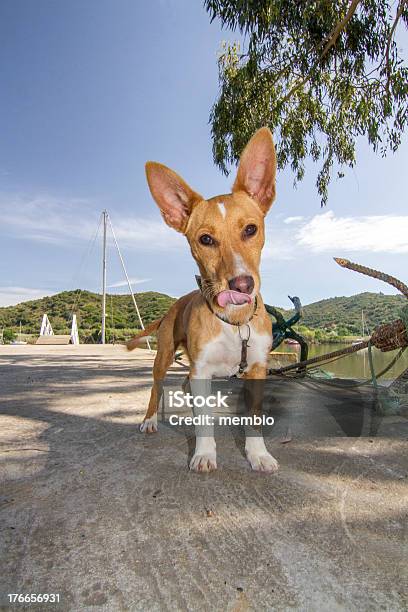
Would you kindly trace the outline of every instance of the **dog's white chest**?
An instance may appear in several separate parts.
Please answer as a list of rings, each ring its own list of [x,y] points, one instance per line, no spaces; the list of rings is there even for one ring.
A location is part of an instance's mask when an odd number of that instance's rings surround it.
[[[248,338],[248,326],[245,325],[240,328],[241,336],[237,327],[222,322],[222,329],[219,335],[208,342],[203,348],[195,364],[195,377],[206,379],[215,376],[231,376],[238,373],[241,360],[242,348],[242,338]],[[251,327],[247,350],[247,371],[254,363],[266,364],[267,360],[267,356],[271,347],[271,336],[268,334],[260,334]]]

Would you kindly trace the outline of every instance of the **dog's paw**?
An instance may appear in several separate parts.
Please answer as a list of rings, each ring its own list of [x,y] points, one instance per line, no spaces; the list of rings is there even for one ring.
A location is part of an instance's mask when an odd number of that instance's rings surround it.
[[[262,454],[257,453],[253,453],[247,452],[247,458],[251,466],[252,470],[261,472],[270,473],[274,473],[279,469],[279,465],[277,461],[271,454],[267,452]]]
[[[216,456],[216,452],[212,453],[207,453],[203,454],[195,453],[192,458],[189,465],[190,470],[201,473],[202,472],[209,472],[213,471],[217,469]]]
[[[149,434],[158,432],[157,419],[157,415],[156,413],[153,417],[145,419],[141,424],[139,428],[140,432]]]

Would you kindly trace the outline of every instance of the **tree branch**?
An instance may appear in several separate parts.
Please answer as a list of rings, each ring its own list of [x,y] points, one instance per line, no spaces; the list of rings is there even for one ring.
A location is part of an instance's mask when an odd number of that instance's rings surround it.
[[[356,10],[360,0],[352,0],[349,8],[345,16],[335,27],[332,31],[320,57],[318,61],[321,61],[336,42],[340,34],[345,28],[353,16]]]
[[[399,7],[388,37],[387,42],[385,55],[386,61],[386,71],[387,75],[386,90],[389,94],[389,88],[391,76],[390,59],[390,55],[391,45],[394,35],[396,29],[400,18],[404,10],[408,3],[408,0],[400,0]]]
[[[290,91],[286,95],[281,102],[281,104],[285,103],[297,90],[309,81],[312,75],[313,71],[319,64],[336,42],[341,32],[345,29],[355,12],[359,3],[362,0],[352,0],[349,8],[345,16],[335,27],[331,32],[326,40],[321,42],[320,47],[326,42],[325,46],[321,54],[312,67],[312,68],[306,77],[292,87]],[[408,0],[400,0],[404,3]]]

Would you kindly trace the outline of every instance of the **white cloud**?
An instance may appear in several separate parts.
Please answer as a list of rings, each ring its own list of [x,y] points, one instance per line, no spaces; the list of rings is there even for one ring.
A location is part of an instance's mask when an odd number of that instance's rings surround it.
[[[266,228],[266,242],[262,257],[265,262],[293,259],[303,251],[302,256],[307,256],[307,252],[316,253],[325,252],[340,256],[348,252],[408,253],[408,216],[392,215],[336,217],[332,210],[312,217],[290,216],[283,219],[274,216],[268,217]],[[32,198],[20,195],[0,194],[0,234],[10,237],[48,243],[62,246],[80,242],[86,245],[95,234],[100,212],[93,201],[76,198],[57,198],[46,195]],[[186,239],[166,225],[158,214],[155,218],[145,218],[134,216],[121,216],[119,212],[113,212],[112,222],[120,248],[144,253],[174,250],[186,251]],[[135,279],[134,283],[145,282],[149,279]]]
[[[4,287],[0,287],[0,307],[3,307],[17,304],[26,301],[38,299],[56,293],[45,289],[39,289],[22,287],[10,286],[6,286]]]
[[[112,221],[117,240],[120,248],[126,248],[134,250],[165,251],[169,249],[182,249],[186,244],[186,239],[179,233],[167,226],[160,216],[158,219],[147,219],[135,217],[120,217],[116,214]]]
[[[291,216],[293,217],[288,217],[284,219],[284,223],[287,224],[297,223],[303,220],[305,218],[302,216]]]
[[[121,287],[128,286],[127,280],[122,280],[124,281],[119,281],[112,284],[108,285],[108,288],[117,288]],[[147,282],[153,279],[147,278],[149,279],[147,279],[129,278],[130,282],[132,286],[135,285]]]
[[[408,216],[387,215],[351,217],[337,217],[330,211],[325,213],[317,215],[303,225],[298,231],[295,236],[297,243],[314,253],[329,252],[337,256],[341,256],[346,252],[367,252],[398,254],[408,253]]]
[[[48,196],[26,197],[18,194],[10,195],[2,194],[0,197],[1,231],[16,238],[29,239],[42,242],[55,243],[79,239],[89,239],[96,228],[95,221],[95,215],[87,200],[75,199],[60,199]]]
[[[286,225],[282,219],[278,219],[276,215],[271,216],[266,219],[265,228],[265,245],[262,252],[262,261],[265,265],[272,261],[284,261],[292,259],[295,257],[295,252],[293,240],[294,229]]]
[[[294,259],[295,255],[295,251],[290,241],[280,237],[279,240],[273,237],[269,239],[267,237],[262,253],[262,262],[275,261],[283,261]]]
[[[85,199],[59,199],[47,195],[33,198],[17,195],[0,194],[0,213],[1,219],[0,234],[22,239],[53,244],[71,244],[78,241],[89,242],[95,234],[100,213],[95,207],[95,203]],[[133,250],[154,251],[162,251],[183,248],[185,240],[180,234],[168,227],[158,214],[157,219],[149,219],[132,216],[122,216],[114,213],[112,220],[119,247]],[[108,237],[110,232],[108,227]]]

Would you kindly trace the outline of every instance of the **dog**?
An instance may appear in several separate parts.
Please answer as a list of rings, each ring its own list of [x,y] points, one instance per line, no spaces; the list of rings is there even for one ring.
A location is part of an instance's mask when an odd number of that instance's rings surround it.
[[[158,206],[165,222],[172,228],[185,235],[200,272],[199,283],[200,288],[178,299],[162,319],[155,321],[128,343],[128,350],[135,348],[142,337],[157,332],[158,349],[153,368],[153,383],[148,409],[139,430],[145,433],[157,432],[157,412],[162,393],[162,382],[169,367],[173,363],[176,349],[182,345],[188,356],[190,365],[189,379],[193,388],[195,381],[209,381],[212,377],[237,375],[249,381],[261,381],[266,378],[268,357],[272,344],[272,325],[261,298],[259,268],[261,252],[264,245],[264,218],[275,199],[276,183],[276,156],[272,133],[264,126],[254,134],[241,155],[232,193],[205,199],[191,188],[179,175],[164,165],[150,161],[146,163],[146,175],[151,194]],[[206,435],[196,435],[196,448],[189,465],[192,471],[207,472],[217,469],[216,446],[212,428],[207,428]],[[259,430],[256,436],[247,434],[245,445],[246,456],[253,471],[276,472],[278,463],[267,450],[262,436]],[[254,393],[252,412],[259,412],[263,393]]]

